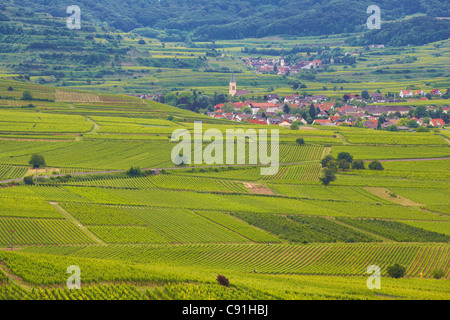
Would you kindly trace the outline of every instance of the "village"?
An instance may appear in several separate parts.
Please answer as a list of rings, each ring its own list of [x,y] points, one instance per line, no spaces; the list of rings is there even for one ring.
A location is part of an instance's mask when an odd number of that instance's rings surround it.
[[[279,75],[291,75],[300,73],[303,70],[308,70],[316,68],[322,67],[322,60],[304,61],[300,61],[295,65],[291,65],[285,62],[284,58],[273,59],[247,58],[244,58],[243,61],[252,68],[256,70],[257,73],[269,73],[273,72]]]
[[[277,125],[282,127],[294,129],[301,125],[346,126],[374,129],[405,130],[415,129],[419,127],[443,127],[449,122],[450,118],[448,114],[449,107],[422,106],[417,108],[397,104],[403,101],[395,98],[387,97],[381,93],[365,91],[361,94],[345,94],[342,99],[329,98],[325,95],[303,95],[295,94],[282,97],[277,94],[266,94],[263,101],[229,102],[215,105],[213,112],[207,112],[208,116],[215,118],[262,125]],[[425,101],[431,98],[447,98],[449,90],[444,94],[438,89],[434,89],[427,94],[422,90],[402,90],[397,96],[402,99],[414,98],[418,101]],[[247,90],[237,90],[236,78],[232,75],[228,94],[232,97],[248,94]]]

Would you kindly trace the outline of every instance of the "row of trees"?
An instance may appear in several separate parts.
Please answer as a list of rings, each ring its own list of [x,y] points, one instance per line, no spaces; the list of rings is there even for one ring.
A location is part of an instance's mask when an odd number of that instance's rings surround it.
[[[332,155],[328,155],[321,160],[321,166],[325,169],[323,175],[320,179],[323,185],[328,186],[332,182],[336,180],[335,174],[340,170],[345,171],[350,169],[357,170],[365,170],[365,164],[363,160],[354,160],[352,155],[347,152],[342,152],[338,154],[337,159],[335,159]],[[368,168],[371,170],[384,170],[384,168],[380,162],[376,160],[369,162]]]

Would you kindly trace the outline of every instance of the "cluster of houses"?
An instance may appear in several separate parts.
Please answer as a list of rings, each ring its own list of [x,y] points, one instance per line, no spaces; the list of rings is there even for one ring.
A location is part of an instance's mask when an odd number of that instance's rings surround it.
[[[322,67],[322,60],[304,61],[300,61],[295,65],[291,65],[285,62],[284,58],[274,59],[245,58],[244,59],[245,63],[251,67],[256,70],[257,73],[270,73],[275,72],[279,75],[296,74],[300,73],[303,70],[307,70]]]
[[[346,95],[349,101],[353,100],[352,104],[343,103],[342,105],[336,105],[334,101],[328,101],[326,95],[319,95],[302,97],[298,95],[285,96],[284,98],[280,98],[277,94],[269,94],[264,97],[266,102],[262,102],[249,101],[232,103],[233,108],[229,108],[231,103],[225,104],[219,104],[214,107],[214,112],[208,112],[209,116],[219,119],[224,119],[241,122],[246,121],[254,124],[273,125],[277,125],[288,128],[295,122],[307,124],[307,119],[303,119],[301,115],[287,114],[285,106],[303,108],[307,110],[313,104],[316,111],[316,118],[311,124],[327,126],[334,126],[343,125],[354,126],[359,118],[365,128],[377,129],[379,117],[383,114],[392,114],[397,115],[386,119],[381,125],[382,128],[386,128],[392,125],[396,125],[402,116],[404,116],[410,112],[411,107],[399,105],[379,104],[379,102],[391,102],[380,94],[371,94],[371,101],[377,101],[377,104],[370,104],[360,107],[353,105],[355,101],[366,101],[358,95]],[[424,123],[422,119],[411,118],[417,121],[418,125],[431,125],[437,127],[445,126],[445,122],[441,119],[430,119],[429,123]],[[409,128],[405,126],[398,126],[398,129],[408,130]],[[443,107],[444,112],[448,113],[450,107]],[[428,110],[433,107],[427,107]]]
[[[426,95],[424,91],[422,90],[401,90],[400,94],[398,95],[402,98],[412,98],[416,96],[418,96],[422,97],[421,100],[429,100],[424,96]],[[438,89],[434,89],[429,93],[433,96],[441,96],[444,94]]]

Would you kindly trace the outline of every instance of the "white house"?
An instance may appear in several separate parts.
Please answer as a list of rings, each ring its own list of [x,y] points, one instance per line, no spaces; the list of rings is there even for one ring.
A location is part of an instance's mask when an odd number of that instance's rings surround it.
[[[398,95],[402,98],[411,97],[413,97],[413,91],[411,90],[401,90],[400,94]]]

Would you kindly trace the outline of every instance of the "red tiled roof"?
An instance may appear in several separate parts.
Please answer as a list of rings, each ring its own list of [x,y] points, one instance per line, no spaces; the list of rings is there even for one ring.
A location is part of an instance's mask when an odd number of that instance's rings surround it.
[[[314,123],[323,124],[327,123],[331,123],[333,122],[329,119],[318,119],[314,120]]]
[[[341,117],[339,116],[331,116],[330,118],[333,122],[339,119]]]
[[[430,120],[434,126],[444,126],[445,124],[445,122],[441,119],[432,119]]]
[[[248,105],[247,103],[241,102],[237,102],[233,103],[233,104],[235,108],[239,108],[239,109],[244,107]]]
[[[258,119],[248,119],[250,120],[245,120],[243,121],[248,121],[253,124],[258,124],[267,125],[267,121],[266,120]]]
[[[276,107],[278,106],[278,104],[270,103],[252,103],[252,106],[255,107],[263,108]]]

